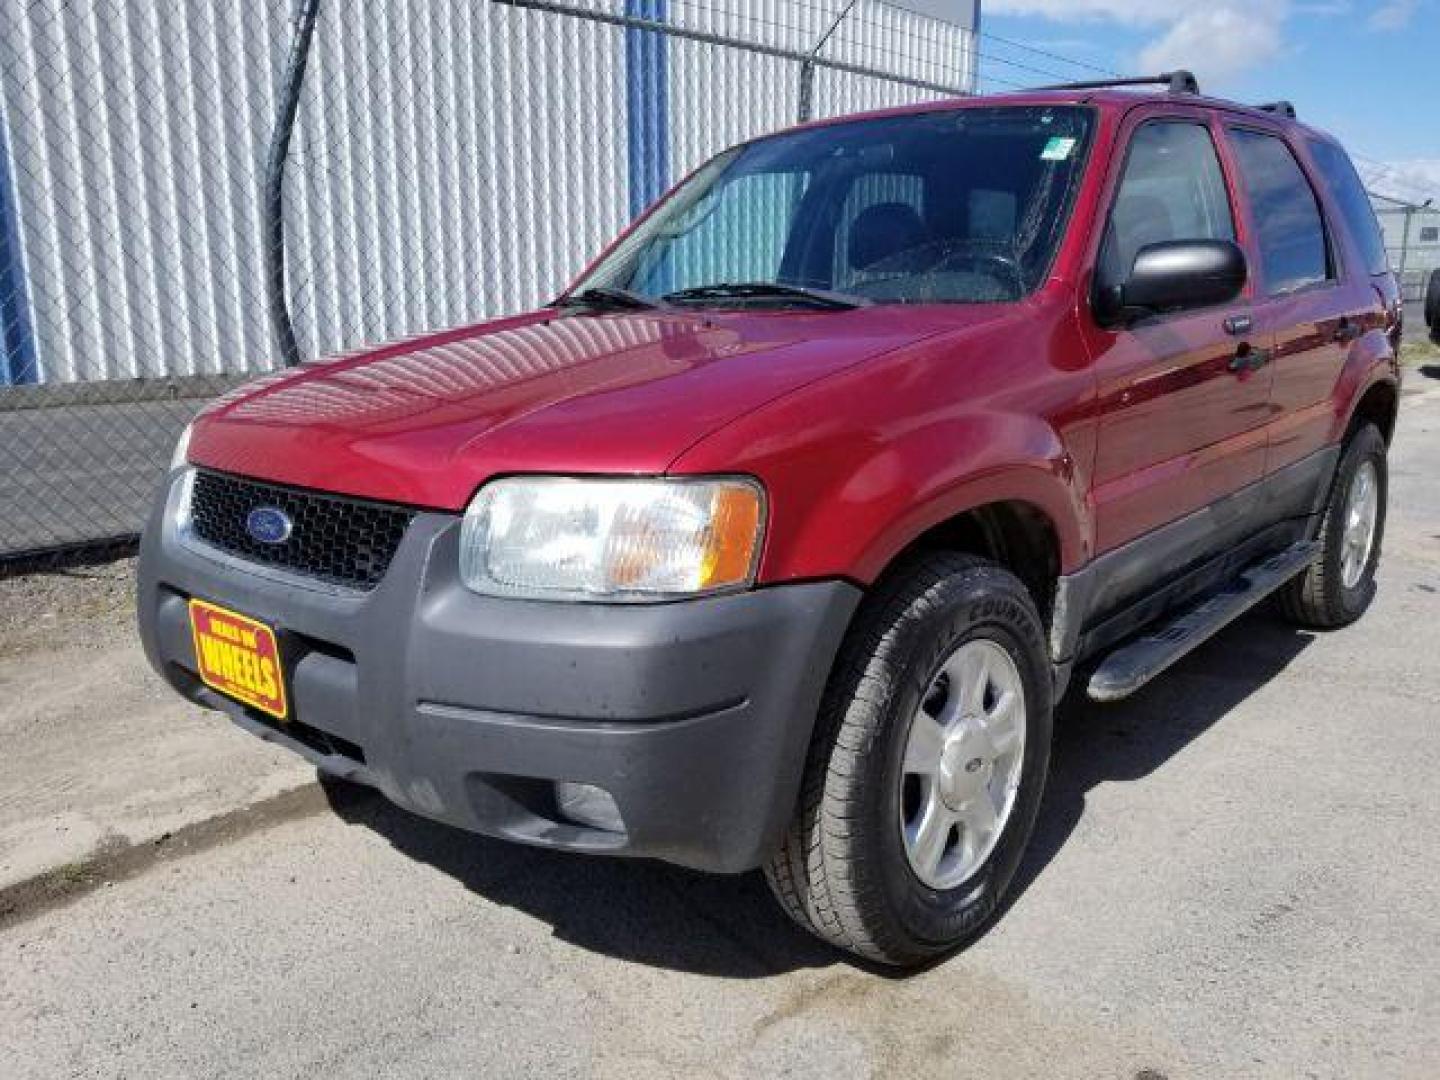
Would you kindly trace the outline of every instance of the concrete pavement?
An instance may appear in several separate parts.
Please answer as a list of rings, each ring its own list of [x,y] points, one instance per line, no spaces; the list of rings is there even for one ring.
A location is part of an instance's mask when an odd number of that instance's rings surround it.
[[[175,697],[146,666],[134,628],[133,561],[0,580],[0,891],[43,875],[59,875],[59,883],[71,883],[88,861],[156,840],[192,824],[232,812],[314,780],[314,772],[299,759],[251,737]]]

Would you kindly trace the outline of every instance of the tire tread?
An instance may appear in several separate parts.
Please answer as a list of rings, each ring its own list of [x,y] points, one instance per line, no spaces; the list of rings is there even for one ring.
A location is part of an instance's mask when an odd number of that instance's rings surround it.
[[[892,694],[893,675],[886,662],[914,622],[936,612],[940,587],[959,577],[978,575],[1012,593],[1033,611],[1033,604],[1020,581],[987,559],[954,553],[933,553],[920,558],[883,580],[857,619],[841,651],[824,696],[806,766],[799,805],[781,847],[765,869],[767,880],[783,908],[798,924],[840,948],[872,960],[889,964],[916,963],[935,954],[888,930],[881,880],[854,851],[864,820],[865,759],[872,751]]]
[[[1339,537],[1335,524],[1335,516],[1343,512],[1350,478],[1362,458],[1378,451],[1380,457],[1382,498],[1385,490],[1384,463],[1385,441],[1373,423],[1359,425],[1347,440],[1328,495],[1318,534],[1319,546],[1309,566],[1275,594],[1275,606],[1282,617],[1298,626],[1322,630],[1338,628],[1354,621],[1368,604],[1368,598],[1355,609],[1345,603],[1339,578],[1339,553],[1336,549]],[[1383,528],[1383,507],[1371,559],[1378,560]]]

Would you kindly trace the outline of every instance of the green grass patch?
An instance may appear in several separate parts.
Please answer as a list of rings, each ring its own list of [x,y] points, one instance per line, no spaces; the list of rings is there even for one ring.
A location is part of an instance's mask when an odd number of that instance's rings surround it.
[[[1402,365],[1416,368],[1427,365],[1440,364],[1440,346],[1428,341],[1407,341],[1402,344],[1399,355]]]

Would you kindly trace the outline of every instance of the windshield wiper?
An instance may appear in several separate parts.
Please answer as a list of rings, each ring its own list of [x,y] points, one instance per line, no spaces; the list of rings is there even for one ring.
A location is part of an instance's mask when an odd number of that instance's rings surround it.
[[[672,303],[691,303],[715,300],[739,299],[744,300],[787,299],[806,302],[822,307],[839,310],[868,306],[871,302],[863,297],[825,290],[771,282],[745,282],[741,283],[718,283],[682,289],[666,294],[662,299]]]
[[[621,310],[653,310],[665,307],[663,303],[627,289],[608,286],[594,286],[575,293],[565,295],[551,302],[548,306],[555,307],[583,306]]]

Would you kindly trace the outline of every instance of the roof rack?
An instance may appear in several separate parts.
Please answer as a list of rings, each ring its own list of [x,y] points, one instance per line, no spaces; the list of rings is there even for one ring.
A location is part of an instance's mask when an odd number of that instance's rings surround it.
[[[1200,91],[1198,81],[1192,72],[1183,69],[1152,76],[1121,78],[1101,80],[1063,83],[1036,88],[1042,90],[1078,90],[1133,86],[1164,85],[1169,93],[1198,95]]]
[[[1257,110],[1277,114],[1289,119],[1295,119],[1297,114],[1294,106],[1290,101],[1282,100],[1261,104],[1254,106]]]

